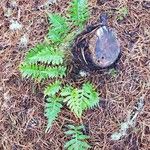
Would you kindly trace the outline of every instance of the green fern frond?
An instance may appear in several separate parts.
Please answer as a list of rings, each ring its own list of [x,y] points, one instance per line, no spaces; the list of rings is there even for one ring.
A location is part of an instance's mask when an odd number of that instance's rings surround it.
[[[116,14],[117,12],[117,20],[120,21],[121,21],[128,15],[129,11],[127,6],[123,6],[123,7],[118,8]]]
[[[88,110],[86,109],[91,108],[95,106],[96,105],[98,105],[99,101],[99,97],[97,92],[95,91],[93,86],[89,83],[85,83],[82,88],[83,89],[72,88],[74,87],[68,86],[66,87],[62,90],[61,95],[62,97],[63,95],[64,99],[63,101],[67,103],[67,105],[74,114],[79,118],[81,118],[81,117],[83,113],[83,111]]]
[[[56,78],[58,77],[63,78],[61,77],[65,76],[66,67],[62,66],[47,67],[43,65],[31,64],[24,63],[20,66],[20,70],[21,72],[23,77],[27,77],[27,78],[31,77],[32,79],[36,79],[40,81],[44,79],[51,78]]]
[[[49,15],[49,20],[51,24],[51,28],[50,28],[48,33],[48,37],[52,42],[57,43],[61,43],[63,39],[68,32],[70,30],[68,25],[67,20],[66,18],[61,16],[62,15],[56,14],[49,14],[48,17]]]
[[[61,111],[62,105],[61,103],[62,99],[58,97],[54,96],[53,97],[49,97],[47,100],[47,101],[45,105],[45,109],[44,109],[45,111],[44,116],[45,114],[45,118],[46,116],[48,121],[46,131],[47,133],[50,129],[52,125],[52,124],[58,116],[58,115]]]
[[[88,99],[87,106],[87,108],[85,106],[85,109],[90,108],[94,108],[93,107],[98,105],[99,103],[99,99],[100,101],[99,95],[95,90],[94,86],[88,82],[86,83],[84,83],[82,88],[84,97]]]
[[[83,101],[82,103],[83,99],[82,98],[82,94],[81,90],[76,89],[72,89],[74,90],[71,90],[70,94],[64,98],[64,102],[67,102],[67,106],[71,109],[72,113],[73,111],[77,117],[81,118],[83,111],[82,105]],[[62,95],[63,97],[63,94]]]
[[[88,0],[74,0],[71,2],[70,15],[70,20],[74,22],[75,25],[80,27],[84,26],[84,25],[87,20],[89,16],[88,5]]]
[[[88,137],[90,136],[85,135],[80,131],[83,130],[83,126],[78,126],[76,127],[72,125],[69,125],[69,130],[66,132],[65,133],[66,135],[70,135],[71,136],[71,140],[67,142],[66,143],[64,146],[65,149],[72,150],[86,150],[90,148],[91,146],[85,141],[90,138]]]
[[[54,48],[49,45],[43,44],[39,44],[37,45],[28,52],[25,59],[25,62],[30,63],[28,64],[33,63],[31,64],[39,62],[51,64],[50,63],[53,65],[58,65],[63,63],[64,53],[62,51],[54,49]]]
[[[50,84],[45,88],[44,93],[45,97],[47,95],[50,96],[54,96],[58,91],[59,93],[59,91],[61,88],[61,82],[57,80],[58,81],[53,82],[55,83]]]

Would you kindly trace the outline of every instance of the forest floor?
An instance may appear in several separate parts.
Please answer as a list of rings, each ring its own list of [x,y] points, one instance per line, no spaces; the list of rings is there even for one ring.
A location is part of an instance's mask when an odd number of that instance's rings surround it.
[[[149,1],[139,0],[90,0],[89,2],[91,15],[88,24],[97,22],[100,13],[105,11],[112,14],[109,20],[110,26],[116,30],[121,47],[121,57],[117,64],[115,73],[113,70],[106,70],[99,75],[95,70],[88,76],[79,80],[78,82],[91,81],[97,88],[101,96],[99,107],[85,112],[82,120],[87,129],[87,133],[90,137],[89,142],[91,146],[91,150],[146,150],[150,149],[150,5]],[[65,12],[70,2],[66,0],[59,0],[54,4],[50,5],[46,8],[42,6],[46,1],[26,0],[1,0],[0,5],[0,100],[0,150],[63,150],[63,146],[67,139],[65,135],[64,136],[65,125],[69,123],[78,123],[73,114],[66,108],[64,108],[59,117],[54,123],[50,132],[45,134],[46,120],[43,114],[44,106],[44,99],[41,87],[30,80],[22,79],[18,67],[22,61],[26,52],[38,43],[43,41],[48,31],[48,22],[46,12],[58,12],[62,14]],[[144,105],[134,120],[134,125],[131,125],[126,134],[118,140],[113,140],[111,135],[116,132],[118,132],[122,123],[127,121],[128,116],[132,115],[134,108],[135,110],[140,99]],[[121,21],[116,21],[116,14],[113,12],[122,7],[127,7],[129,12],[127,16]],[[11,23],[16,20],[20,23],[19,30],[12,30]]]

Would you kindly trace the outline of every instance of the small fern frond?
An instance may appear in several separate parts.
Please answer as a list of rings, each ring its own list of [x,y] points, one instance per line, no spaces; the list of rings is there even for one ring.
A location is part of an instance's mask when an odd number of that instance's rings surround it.
[[[58,77],[63,78],[61,77],[65,76],[66,67],[62,66],[47,67],[43,65],[31,64],[24,63],[20,66],[20,70],[21,72],[23,77],[27,77],[27,78],[31,77],[32,79],[36,79],[40,81],[44,79],[52,78],[56,78]]]
[[[39,44],[37,45],[28,52],[26,56],[25,61],[26,62],[30,64],[33,63],[31,64],[39,62],[46,63],[54,65],[58,65],[63,63],[64,53],[62,51],[54,49],[54,48],[49,45],[43,44]]]
[[[58,116],[58,115],[61,111],[62,105],[61,103],[62,99],[58,97],[54,96],[53,97],[49,97],[47,100],[47,101],[45,105],[45,109],[44,109],[45,111],[44,116],[45,114],[45,118],[46,116],[48,121],[46,131],[47,133],[50,129],[52,125],[52,124]]]
[[[87,104],[87,108],[84,109],[93,108],[95,105],[96,107],[99,103],[99,99],[100,101],[99,95],[95,90],[93,85],[88,82],[86,83],[84,83],[82,88],[83,92],[83,96],[88,99]]]
[[[128,13],[129,15],[129,10],[127,6],[123,6],[123,7],[118,8],[116,14],[117,12],[117,19],[118,21],[122,21],[126,16],[127,18]]]
[[[83,111],[88,110],[86,109],[92,108],[96,105],[98,105],[99,101],[99,97],[97,92],[95,91],[93,86],[89,83],[85,83],[82,88],[83,89],[72,88],[74,87],[68,86],[66,87],[62,90],[61,95],[62,97],[63,95],[64,99],[63,101],[67,103],[67,105],[74,114],[79,118],[81,118],[81,117],[83,113]]]
[[[45,97],[47,94],[49,96],[53,96],[57,93],[58,93],[61,88],[61,82],[57,80],[58,81],[53,82],[55,83],[50,84],[45,88],[44,93]]]
[[[70,91],[70,95],[68,95],[65,99],[64,97],[64,102],[67,102],[67,105],[75,115],[79,118],[81,118],[83,112],[82,103],[82,99],[83,101],[82,96],[82,95],[81,91],[75,88],[76,89],[72,89],[71,93]]]
[[[56,14],[49,14],[48,17],[49,15],[49,20],[51,24],[51,28],[49,30],[48,34],[48,38],[54,43],[61,43],[63,39],[68,32],[70,30],[68,25],[67,20],[66,18],[61,16],[62,15]]]
[[[71,2],[70,15],[70,20],[73,21],[76,26],[82,27],[85,23],[87,20],[89,16],[88,9],[88,0],[74,0]]]
[[[66,143],[64,146],[65,149],[72,150],[86,150],[90,148],[91,146],[85,141],[90,138],[88,137],[90,136],[85,135],[80,131],[83,130],[83,126],[78,126],[76,127],[72,125],[69,125],[69,130],[66,132],[65,133],[66,135],[70,135],[71,136],[71,140],[67,142]]]

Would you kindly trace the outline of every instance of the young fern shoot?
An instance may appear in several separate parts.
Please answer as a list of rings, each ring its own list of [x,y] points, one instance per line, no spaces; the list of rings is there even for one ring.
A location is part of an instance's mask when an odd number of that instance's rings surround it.
[[[69,129],[67,132],[65,132],[66,135],[69,136],[67,135],[71,136],[71,140],[65,143],[64,148],[70,150],[87,150],[91,147],[87,142],[86,140],[89,139],[89,136],[86,135],[81,132],[82,129],[83,131],[83,126],[76,126],[76,127],[72,125],[68,125]]]

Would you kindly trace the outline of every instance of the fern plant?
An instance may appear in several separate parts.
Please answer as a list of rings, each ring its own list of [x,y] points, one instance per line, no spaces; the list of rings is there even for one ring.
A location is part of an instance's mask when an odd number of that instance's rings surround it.
[[[49,21],[51,25],[48,33],[48,37],[49,41],[46,41],[41,44],[38,44],[27,53],[25,58],[23,62],[20,66],[20,70],[23,77],[34,79],[41,81],[51,78],[53,79],[53,82],[46,87],[44,91],[44,95],[46,99],[44,111],[44,114],[48,121],[46,131],[47,132],[49,131],[53,123],[58,116],[64,103],[67,103],[67,105],[74,114],[80,119],[85,110],[92,108],[96,105],[98,105],[99,99],[98,95],[91,83],[85,83],[80,89],[69,86],[64,85],[64,88],[59,80],[59,79],[66,76],[66,68],[64,64],[65,51],[65,47],[68,46],[78,33],[82,30],[84,25],[88,18],[89,14],[87,0],[73,0],[70,5],[69,14],[66,15],[67,17],[62,16],[58,14],[48,14]],[[85,150],[90,147],[84,140],[88,139],[88,136],[84,135],[80,130],[83,128],[80,125],[79,127],[69,126],[70,130],[65,134],[71,135],[73,139],[66,143],[65,148],[68,148],[70,150]]]
[[[48,121],[46,131],[47,132],[49,131],[52,125],[52,124],[58,116],[59,112],[60,113],[62,106],[63,108],[62,102],[62,98],[58,96],[57,95],[57,94],[59,91],[61,87],[61,82],[59,81],[55,81],[55,82],[47,86],[44,91],[44,95],[47,96],[48,96],[45,106],[45,112],[44,114]]]
[[[65,132],[66,135],[69,136],[67,135],[71,136],[71,140],[67,142],[66,143],[64,146],[65,149],[72,150],[86,150],[90,148],[91,146],[85,141],[90,138],[89,137],[89,136],[86,135],[81,132],[82,129],[83,131],[83,126],[78,126],[76,127],[72,125],[68,125],[69,129],[67,132]]]
[[[74,114],[79,118],[81,118],[81,117],[83,113],[83,111],[87,110],[88,108],[92,108],[97,105],[98,105],[99,101],[99,97],[97,92],[95,91],[93,86],[89,83],[85,83],[84,85],[83,83],[82,89],[80,89],[74,88],[70,86],[66,86],[61,92],[61,96],[65,98],[64,99],[63,102],[67,103],[67,105]]]

